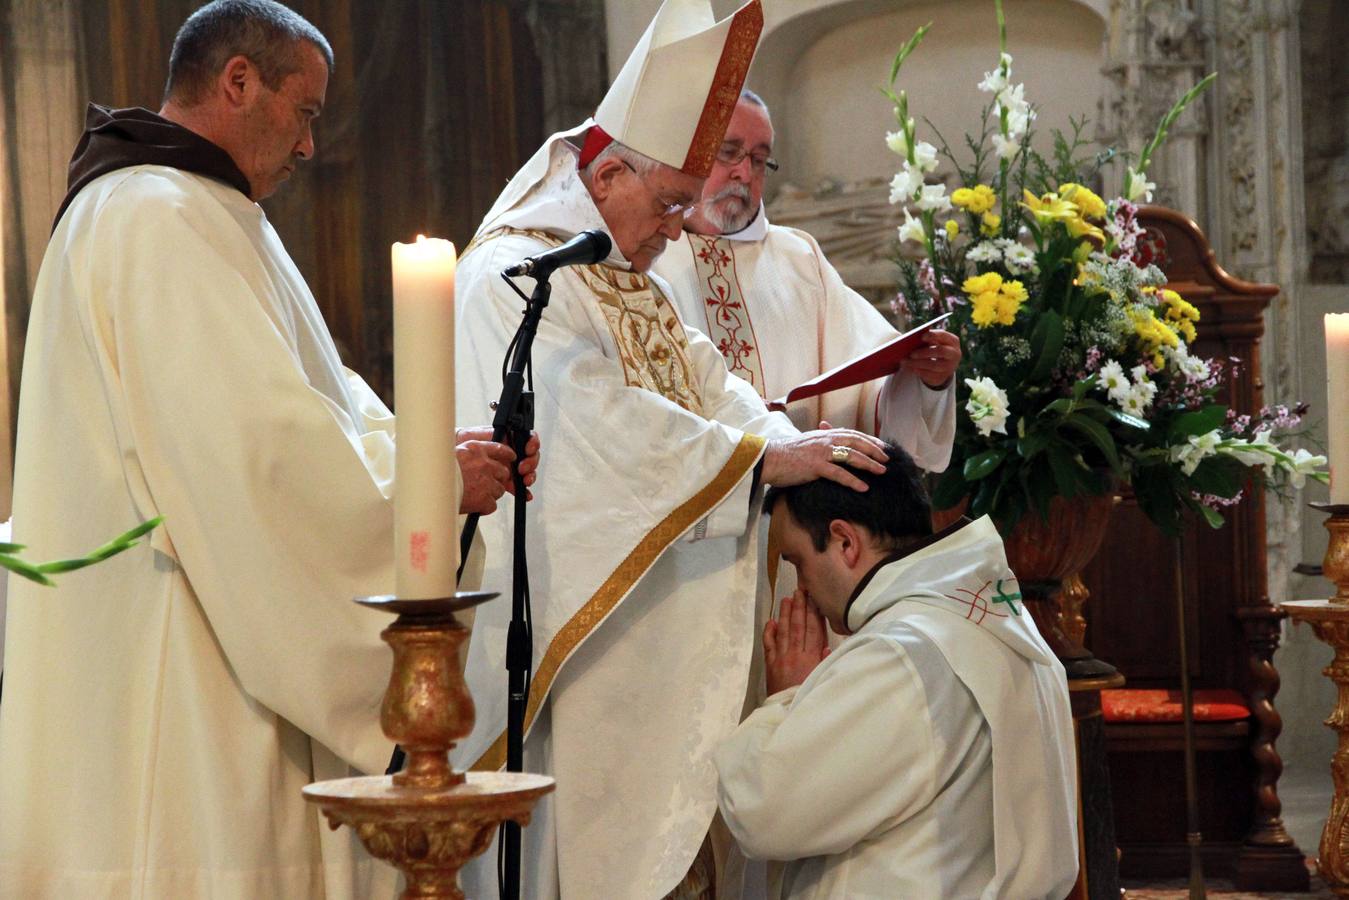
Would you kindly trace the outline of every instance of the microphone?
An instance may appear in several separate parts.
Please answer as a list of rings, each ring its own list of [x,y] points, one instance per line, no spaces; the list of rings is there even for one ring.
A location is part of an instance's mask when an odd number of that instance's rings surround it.
[[[600,230],[588,230],[580,233],[562,245],[537,255],[529,257],[503,271],[503,275],[510,277],[528,276],[543,282],[558,268],[573,265],[590,265],[600,262],[609,255],[612,245],[610,237]]]

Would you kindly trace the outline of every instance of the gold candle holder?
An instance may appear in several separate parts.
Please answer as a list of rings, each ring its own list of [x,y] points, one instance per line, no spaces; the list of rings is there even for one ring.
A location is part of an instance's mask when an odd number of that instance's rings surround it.
[[[314,783],[302,789],[306,800],[318,804],[332,829],[349,824],[372,855],[399,868],[408,880],[401,898],[438,898],[462,900],[457,873],[468,860],[486,850],[503,820],[527,826],[536,800],[556,787],[552,778],[524,773],[455,771],[449,763],[448,750],[472,731],[475,710],[457,661],[457,649],[469,633],[453,614],[498,596],[487,592],[459,593],[449,599],[409,600],[386,596],[357,599],[360,604],[399,615],[380,635],[395,653],[391,676],[381,707],[380,724],[385,736],[405,749],[408,762],[396,775],[353,778]]]
[[[1313,503],[1312,506],[1330,514],[1326,524],[1330,539],[1322,567],[1323,575],[1335,585],[1335,596],[1322,600],[1293,601],[1279,605],[1295,620],[1309,622],[1318,638],[1334,649],[1335,658],[1322,672],[1336,684],[1338,690],[1336,707],[1324,723],[1338,733],[1338,748],[1332,759],[1331,767],[1334,789],[1331,808],[1320,838],[1318,868],[1322,877],[1337,896],[1349,897],[1349,504],[1329,504]]]
[[[1312,503],[1312,507],[1324,510],[1329,513],[1325,526],[1329,533],[1329,542],[1322,566],[1324,576],[1335,584],[1337,588],[1336,594],[1330,600],[1335,603],[1349,605],[1349,504],[1330,504]]]

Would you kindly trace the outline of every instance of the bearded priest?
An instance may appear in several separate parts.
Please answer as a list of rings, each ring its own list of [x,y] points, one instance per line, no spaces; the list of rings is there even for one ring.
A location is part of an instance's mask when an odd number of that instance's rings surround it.
[[[743,89],[695,210],[686,220],[684,231],[655,265],[654,271],[669,282],[683,320],[706,333],[723,353],[727,367],[768,400],[783,397],[795,386],[895,338],[898,333],[866,299],[846,285],[813,237],[802,230],[770,224],[762,202],[767,175],[779,167],[773,156],[775,133],[767,106],[757,94]],[[942,472],[949,460],[955,427],[954,372],[961,356],[959,339],[949,332],[929,331],[926,345],[915,351],[894,375],[791,405],[788,413],[799,427],[813,427],[819,420],[881,436],[903,447],[923,469]]]
[[[761,484],[795,484],[821,476],[861,489],[853,471],[881,469],[880,441],[856,431],[798,432],[784,415],[769,411],[749,384],[729,374],[714,344],[681,324],[667,286],[646,273],[667,242],[679,236],[686,210],[699,196],[750,63],[763,20],[758,0],[718,23],[707,0],[669,0],[662,6],[590,122],[550,138],[508,185],[460,260],[458,271],[459,409],[466,415],[483,415],[501,390],[500,363],[520,319],[521,301],[498,276],[504,269],[591,228],[609,232],[614,248],[601,264],[558,269],[533,350],[536,427],[550,448],[528,515],[535,665],[526,718],[525,769],[555,775],[558,793],[542,801],[524,838],[524,897],[660,899],[686,879],[710,881],[706,835],[716,807],[712,747],[735,727],[744,701],[753,637]],[[494,770],[504,761],[507,604],[488,604],[477,612],[466,674],[477,705],[477,727],[457,752],[456,762]],[[495,854],[490,850],[466,872],[465,889],[473,897],[497,897]],[[512,580],[508,561],[491,561],[484,582],[505,587]],[[489,543],[507,538],[507,514],[484,524]]]

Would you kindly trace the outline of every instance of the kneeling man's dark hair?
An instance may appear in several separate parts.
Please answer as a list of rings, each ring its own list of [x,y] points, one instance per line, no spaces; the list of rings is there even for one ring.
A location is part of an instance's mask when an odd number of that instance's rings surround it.
[[[172,46],[165,100],[172,98],[188,107],[201,101],[212,80],[217,77],[231,58],[241,55],[249,59],[257,69],[264,84],[271,90],[278,90],[286,76],[301,70],[303,64],[299,49],[303,41],[315,46],[323,56],[331,73],[335,59],[330,44],[320,31],[299,14],[272,0],[215,0],[194,12],[179,29]]]
[[[889,456],[886,472],[878,474],[848,466],[847,471],[868,484],[869,490],[860,492],[828,479],[820,479],[791,487],[770,489],[764,509],[771,512],[779,500],[784,501],[793,518],[808,532],[817,551],[823,551],[828,543],[830,521],[843,520],[867,529],[884,548],[895,550],[932,534],[930,501],[920,471],[910,456],[898,446],[886,443],[886,451]]]

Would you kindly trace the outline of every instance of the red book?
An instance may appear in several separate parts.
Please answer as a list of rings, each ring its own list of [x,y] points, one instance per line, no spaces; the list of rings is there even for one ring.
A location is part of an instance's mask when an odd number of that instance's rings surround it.
[[[785,397],[768,403],[769,409],[784,411],[787,405],[796,401],[820,395],[887,376],[898,370],[903,359],[916,349],[924,344],[923,334],[949,317],[947,313],[918,326],[875,349],[795,387]]]

